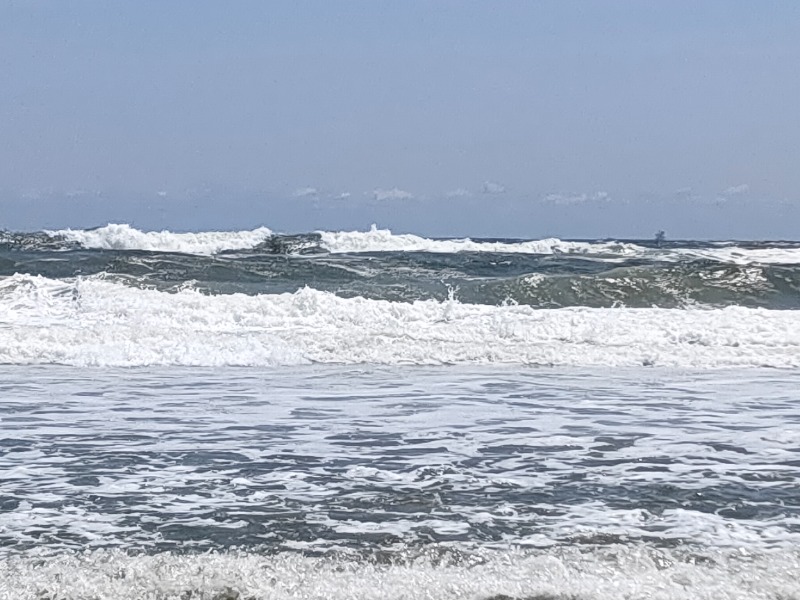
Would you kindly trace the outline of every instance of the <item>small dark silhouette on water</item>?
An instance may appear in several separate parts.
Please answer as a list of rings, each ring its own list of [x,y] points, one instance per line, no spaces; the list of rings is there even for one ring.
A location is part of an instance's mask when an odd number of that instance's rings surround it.
[[[666,239],[666,236],[664,231],[662,230],[658,230],[660,231],[657,231],[654,237],[655,237],[655,242],[657,246],[657,247],[661,247],[664,243]]]

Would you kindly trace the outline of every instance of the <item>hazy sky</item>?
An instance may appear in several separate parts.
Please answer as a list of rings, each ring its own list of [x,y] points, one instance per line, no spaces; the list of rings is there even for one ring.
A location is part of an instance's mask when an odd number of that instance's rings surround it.
[[[0,1],[0,228],[22,229],[96,225],[122,220],[147,229],[248,228],[263,224],[276,229],[363,228],[371,223],[430,235],[587,236],[649,236],[658,228],[675,237],[800,237],[800,1],[783,1],[488,1],[448,0],[134,1]]]

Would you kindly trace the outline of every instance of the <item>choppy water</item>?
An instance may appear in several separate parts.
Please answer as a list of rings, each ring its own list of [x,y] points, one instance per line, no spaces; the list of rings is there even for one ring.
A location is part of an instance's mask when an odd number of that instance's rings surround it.
[[[800,391],[800,316],[794,273],[800,268],[800,243],[676,243],[660,246],[636,241],[434,240],[379,231],[276,235],[269,231],[187,234],[140,232],[123,225],[94,230],[1,235],[0,247],[0,598],[451,598],[455,599],[800,598]]]
[[[115,281],[167,291],[189,287],[210,294],[291,294],[306,286],[343,297],[407,302],[431,299],[441,301],[454,297],[465,303],[492,305],[515,303],[539,308],[584,307],[635,307],[740,306],[785,309],[800,309],[800,242],[672,242],[657,247],[651,242],[572,242],[553,239],[529,241],[507,240],[435,240],[377,230],[366,232],[326,232],[291,236],[275,234],[264,228],[246,232],[183,234],[139,232],[126,226],[108,226],[97,230],[23,234],[0,234],[0,275],[23,273],[51,278],[104,275]]]

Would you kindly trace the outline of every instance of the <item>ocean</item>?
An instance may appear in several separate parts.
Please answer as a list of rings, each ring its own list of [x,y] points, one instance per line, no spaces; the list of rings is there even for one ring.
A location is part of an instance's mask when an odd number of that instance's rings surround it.
[[[800,242],[594,240],[433,239],[381,230],[280,235],[264,227],[241,232],[143,232],[124,224],[88,230],[0,232],[0,599],[430,599],[435,600],[800,599]]]

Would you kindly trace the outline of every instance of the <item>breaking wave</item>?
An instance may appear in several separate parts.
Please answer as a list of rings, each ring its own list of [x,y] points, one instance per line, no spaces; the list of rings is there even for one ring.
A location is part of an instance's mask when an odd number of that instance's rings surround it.
[[[306,287],[294,293],[252,295],[205,295],[188,288],[172,293],[123,285],[99,276],[69,281],[15,274],[0,281],[0,362],[120,366],[145,365],[279,365],[313,363],[354,364],[497,364],[605,366],[648,365],[707,368],[744,367],[800,367],[800,312],[729,307],[722,309],[607,309],[573,308],[549,310],[520,305],[491,306],[461,303],[455,300],[400,302],[343,297]]]
[[[379,229],[373,225],[369,231],[321,231],[313,233],[288,235],[276,233],[265,227],[242,231],[216,231],[189,233],[176,233],[168,231],[141,231],[126,224],[110,224],[93,229],[79,230],[68,229],[34,233],[0,232],[0,248],[25,249],[72,249],[76,248],[212,255],[233,251],[250,251],[283,254],[328,253],[339,254],[407,252],[426,253],[482,253],[572,256],[611,261],[635,258],[663,261],[709,260],[732,264],[800,264],[800,244],[791,242],[759,243],[727,242],[723,243],[675,242],[656,247],[652,241],[569,241],[553,238],[534,240],[507,240],[433,239],[410,234],[396,234],[387,229]]]
[[[474,241],[468,238],[460,239],[431,239],[409,234],[393,234],[390,230],[378,229],[374,226],[367,232],[352,231],[348,232],[319,232],[323,248],[333,253],[382,252],[420,252],[443,253],[476,252],[538,254],[543,255],[560,254],[591,254],[623,257],[636,255],[642,249],[634,244],[615,242],[599,242],[595,243],[563,241],[556,238],[526,241]]]
[[[174,233],[169,231],[151,232],[144,232],[125,224],[110,224],[103,227],[85,230],[75,230],[69,229],[45,232],[51,236],[82,247],[111,250],[135,250],[197,254],[215,254],[223,251],[247,249],[255,247],[272,235],[272,231],[263,226],[250,231],[220,232]]]

